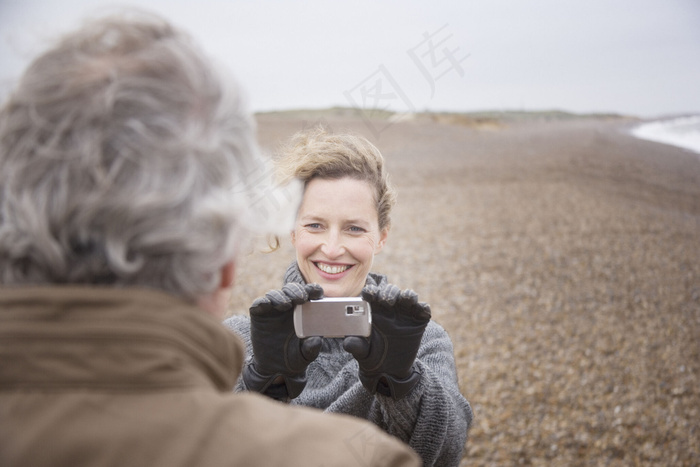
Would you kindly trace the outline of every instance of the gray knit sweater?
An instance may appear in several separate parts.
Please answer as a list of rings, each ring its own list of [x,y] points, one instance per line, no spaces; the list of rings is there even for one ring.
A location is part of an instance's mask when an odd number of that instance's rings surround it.
[[[422,376],[418,385],[403,399],[396,401],[380,394],[371,395],[358,380],[358,364],[350,354],[344,351],[341,339],[325,339],[319,356],[307,369],[308,382],[303,392],[290,403],[318,408],[328,412],[348,414],[368,420],[410,445],[422,458],[425,466],[457,466],[460,461],[473,415],[469,404],[459,391],[452,343],[445,330],[435,322],[430,321],[424,333],[415,364]],[[246,345],[246,364],[250,364],[252,352],[250,337],[250,322],[248,316],[234,316],[225,321],[226,325],[240,336]],[[305,282],[294,262],[285,275],[285,282]],[[378,285],[387,282],[386,276],[370,273],[366,283]],[[243,380],[239,378],[236,391],[246,390]]]

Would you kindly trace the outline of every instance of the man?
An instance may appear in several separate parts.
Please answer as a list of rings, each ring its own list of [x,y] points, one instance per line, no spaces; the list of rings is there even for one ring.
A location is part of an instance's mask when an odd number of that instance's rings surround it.
[[[405,446],[359,419],[286,406],[259,395],[231,393],[245,357],[241,342],[221,324],[234,278],[236,254],[250,231],[275,220],[272,211],[259,206],[270,187],[257,175],[265,172],[253,138],[253,122],[242,108],[238,91],[214,71],[186,36],[158,18],[137,16],[92,21],[33,61],[0,111],[0,420],[0,465],[15,466],[172,466],[291,465],[318,466],[419,465],[418,457]],[[255,213],[265,211],[266,220]]]

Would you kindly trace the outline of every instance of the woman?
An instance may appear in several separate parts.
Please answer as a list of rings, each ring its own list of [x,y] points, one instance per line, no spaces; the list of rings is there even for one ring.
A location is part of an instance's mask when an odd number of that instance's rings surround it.
[[[391,285],[385,276],[370,272],[375,255],[380,253],[387,240],[390,226],[390,212],[395,200],[381,154],[369,141],[360,137],[330,134],[321,129],[295,135],[289,150],[278,162],[278,171],[283,179],[299,178],[304,182],[304,195],[290,239],[296,251],[296,259],[286,271],[283,287],[255,300],[250,309],[250,317],[234,316],[225,322],[246,341],[248,358],[237,389],[255,391],[290,403],[316,407],[329,412],[349,414],[367,419],[407,443],[420,454],[425,465],[459,465],[472,415],[471,408],[459,391],[451,341],[442,327],[430,319],[430,306],[418,301],[417,293]],[[292,313],[295,305],[323,297],[361,296],[372,305],[372,331],[369,338],[351,337],[332,339],[317,337],[298,339],[294,331]]]

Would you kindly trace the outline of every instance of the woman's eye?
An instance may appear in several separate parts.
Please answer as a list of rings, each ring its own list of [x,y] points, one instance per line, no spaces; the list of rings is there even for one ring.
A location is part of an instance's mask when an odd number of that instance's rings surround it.
[[[305,226],[306,228],[316,230],[314,229],[319,229],[321,228],[321,224],[317,223],[310,223],[312,224],[308,224]]]
[[[362,233],[366,231],[364,228],[356,226],[350,226],[349,230],[354,233]]]

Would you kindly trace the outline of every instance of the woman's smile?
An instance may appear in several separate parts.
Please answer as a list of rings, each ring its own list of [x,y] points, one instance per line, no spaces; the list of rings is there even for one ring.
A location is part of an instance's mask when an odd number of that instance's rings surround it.
[[[314,262],[314,265],[323,273],[333,276],[338,276],[346,271],[352,267],[351,265],[331,265],[326,263],[318,262]]]

